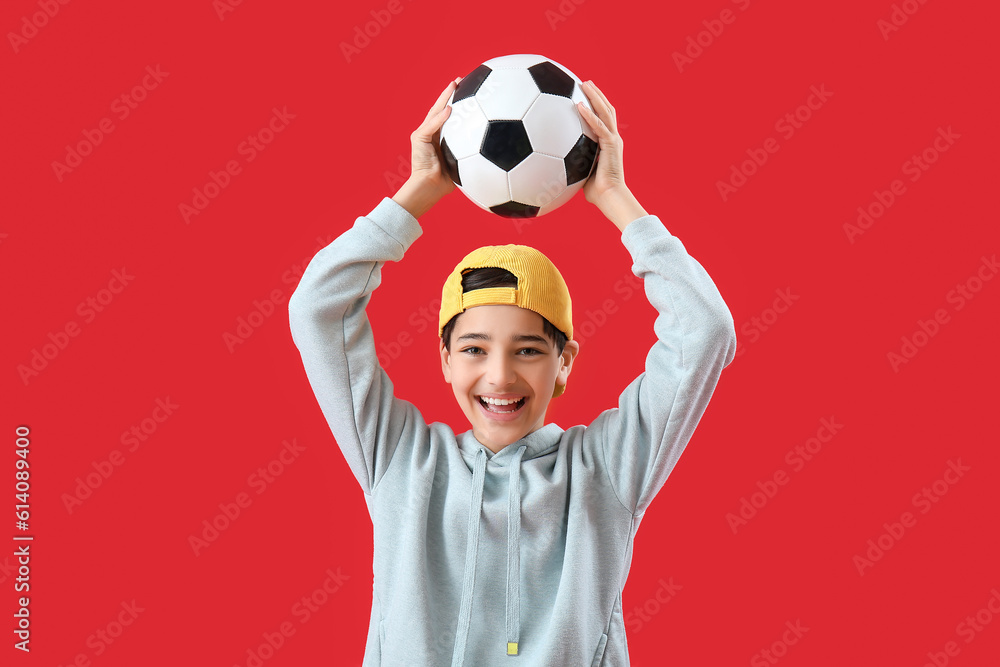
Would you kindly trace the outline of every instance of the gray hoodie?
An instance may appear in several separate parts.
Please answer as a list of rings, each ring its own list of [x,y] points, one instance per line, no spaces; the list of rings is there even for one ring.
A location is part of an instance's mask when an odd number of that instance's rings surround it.
[[[589,425],[563,429],[551,423],[494,454],[467,432],[457,436],[445,423],[427,423],[414,405],[394,396],[392,383],[378,363],[373,335],[365,310],[386,261],[398,261],[422,232],[417,220],[388,197],[312,259],[289,302],[291,332],[318,403],[365,497],[374,528],[373,595],[364,666],[628,666],[629,662],[621,595],[631,564],[633,540],[646,509],[676,463],[707,406],[723,368],[734,359],[736,342],[733,318],[709,275],[654,215],[633,221],[620,237],[658,315],[653,326],[658,340],[647,355],[645,370],[620,395],[618,406],[603,412]],[[517,643],[517,656],[507,655],[512,643]]]

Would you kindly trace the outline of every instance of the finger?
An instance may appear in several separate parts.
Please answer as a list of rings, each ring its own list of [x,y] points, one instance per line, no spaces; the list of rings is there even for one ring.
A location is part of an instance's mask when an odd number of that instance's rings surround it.
[[[461,76],[448,84],[434,104],[421,124],[413,133],[414,138],[426,143],[433,141],[434,136],[440,129],[443,124],[450,115],[451,106],[446,103],[460,79]]]
[[[590,80],[584,83],[591,88],[597,95],[603,103],[609,110],[614,111],[613,107],[604,93],[596,85],[592,80]]]
[[[613,131],[616,131],[616,116],[614,108],[600,89],[591,81],[587,81],[584,85],[584,90],[587,94],[596,113]]]
[[[461,78],[457,78],[453,81],[449,82],[448,86],[443,90],[425,117],[425,121],[441,111],[447,104],[447,102]]]
[[[436,113],[434,116],[428,119],[425,130],[428,135],[433,135],[437,133],[451,114],[453,107],[449,105],[447,105]]]
[[[599,139],[608,136],[612,134],[605,122],[590,108],[581,101],[577,105],[583,118],[598,136]]]
[[[423,143],[434,144],[438,143],[438,135],[443,125],[450,115],[452,110],[452,106],[446,106],[435,114],[424,121],[413,133],[411,138],[415,141]]]

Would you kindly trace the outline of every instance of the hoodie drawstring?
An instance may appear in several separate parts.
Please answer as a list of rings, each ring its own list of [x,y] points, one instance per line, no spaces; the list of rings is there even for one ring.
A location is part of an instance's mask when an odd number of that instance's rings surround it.
[[[520,565],[519,561],[520,511],[521,496],[520,491],[520,462],[526,448],[523,444],[518,450],[509,466],[510,471],[509,482],[508,527],[507,589],[506,608],[507,655],[517,655],[519,635],[519,593]]]
[[[485,472],[486,458],[485,450],[480,449],[476,455],[472,483],[473,487],[472,502],[469,517],[466,561],[464,573],[463,594],[461,602],[453,656],[452,667],[459,667],[463,664],[471,614],[471,607],[475,576],[475,566],[478,553],[478,545],[480,530],[480,520]]]
[[[452,663],[452,667],[463,666],[468,637],[475,580],[475,572],[478,553],[486,459],[485,450],[480,449],[476,455],[472,483],[473,489],[468,528],[468,537],[462,596]],[[507,577],[506,609],[507,655],[518,655],[519,627],[519,591],[520,569],[519,555],[520,519],[520,462],[527,447],[521,445],[509,465],[510,472],[509,483]]]

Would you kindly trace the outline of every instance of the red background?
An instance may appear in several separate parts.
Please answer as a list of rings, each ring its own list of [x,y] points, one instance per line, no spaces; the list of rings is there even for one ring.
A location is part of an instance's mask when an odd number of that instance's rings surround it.
[[[295,631],[264,665],[360,665],[371,602],[371,526],[362,496],[321,416],[288,331],[286,304],[302,266],[319,249],[395,190],[408,168],[409,136],[447,81],[500,54],[543,53],[600,85],[618,110],[629,186],[710,272],[733,313],[741,344],[681,462],[643,520],[624,597],[632,661],[638,665],[772,664],[759,651],[774,649],[783,665],[924,665],[932,654],[962,667],[998,664],[1000,623],[986,604],[999,583],[996,325],[1000,280],[987,280],[962,308],[947,296],[997,254],[996,7],[987,3],[907,2],[907,22],[883,36],[894,3],[699,0],[654,7],[601,0],[479,4],[436,1],[352,3],[280,3],[249,0],[221,14],[210,0],[178,3],[72,2],[24,27],[47,1],[14,0],[3,5],[4,213],[0,252],[6,307],[3,354],[3,530],[14,536],[14,427],[31,427],[31,654],[16,651],[6,630],[3,664],[148,664],[242,665],[286,621]],[[420,220],[426,232],[399,265],[390,265],[369,311],[380,343],[410,339],[386,365],[400,395],[413,400],[429,419],[467,427],[440,373],[428,308],[457,258],[476,245],[506,241],[536,244],[560,266],[573,292],[577,328],[610,297],[617,311],[587,339],[566,395],[549,416],[563,427],[591,421],[639,371],[652,338],[652,308],[613,291],[631,264],[614,227],[579,196],[561,209],[522,228],[482,212],[456,192]],[[716,185],[770,137],[779,149],[724,201]],[[906,189],[853,244],[844,228],[897,178]],[[726,517],[780,470],[789,480],[735,533]],[[232,159],[241,171],[188,223],[179,210]],[[242,493],[253,501],[197,555],[189,540]],[[0,557],[0,608],[8,631],[16,605],[13,539]],[[784,457],[816,434],[824,417],[843,426],[800,471]],[[251,162],[239,144],[266,126],[275,108],[295,116]],[[960,136],[913,182],[903,164],[932,145],[940,127]],[[132,452],[120,438],[167,399],[178,407]],[[942,308],[946,319],[907,362],[893,368],[888,358]],[[105,117],[115,126],[70,173],[53,170]],[[735,18],[679,71],[674,58],[727,8]],[[813,85],[831,96],[788,138],[774,123],[807,102]],[[142,83],[147,66],[168,73],[124,119],[111,103]],[[245,341],[227,344],[225,336],[276,290],[279,303]],[[328,569],[341,576],[338,590],[303,623],[293,606],[322,586]],[[89,496],[67,508],[67,496],[117,450],[120,462]],[[263,488],[250,477],[277,458],[286,439],[305,449]],[[930,505],[912,499],[943,476],[951,460],[969,468]],[[109,645],[97,639],[133,600],[142,611]],[[860,575],[856,561],[881,534],[889,549]],[[907,510],[916,520],[897,540],[883,534]],[[798,297],[783,315],[769,312],[780,289]],[[786,621],[809,628],[793,645],[782,644]],[[114,296],[90,321],[78,304]],[[133,277],[117,295],[104,290],[121,269]],[[681,589],[663,606],[656,594],[671,579]],[[23,374],[43,347],[51,357],[39,372]],[[973,636],[958,625],[984,608]],[[78,336],[57,335],[76,323]]]

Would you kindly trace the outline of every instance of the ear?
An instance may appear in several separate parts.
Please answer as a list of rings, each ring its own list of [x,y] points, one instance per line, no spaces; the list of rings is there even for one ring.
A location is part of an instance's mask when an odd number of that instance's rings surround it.
[[[560,365],[556,381],[556,385],[566,385],[573,366],[574,361],[580,350],[580,346],[578,342],[574,340],[569,340],[566,344],[560,359]]]
[[[441,358],[442,370],[446,383],[451,384],[450,352],[448,350],[445,346],[443,339],[439,340],[439,351]]]

